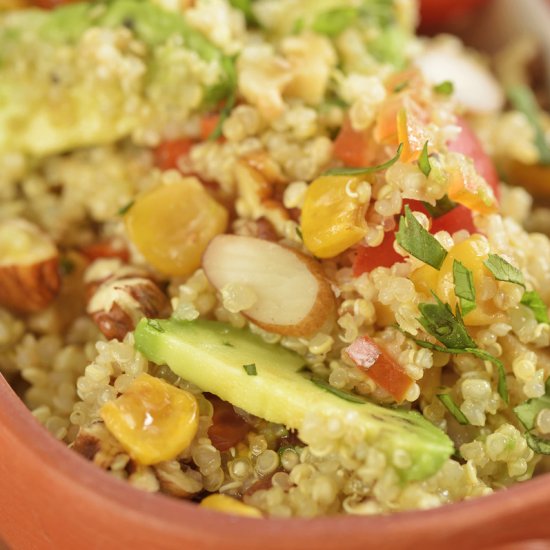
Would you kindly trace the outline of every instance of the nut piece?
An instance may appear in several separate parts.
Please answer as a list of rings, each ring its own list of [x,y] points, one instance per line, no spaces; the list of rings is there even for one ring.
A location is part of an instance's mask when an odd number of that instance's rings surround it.
[[[318,331],[333,314],[335,307],[334,295],[319,263],[315,260],[297,251],[275,243],[255,238],[232,235],[220,235],[211,241],[203,257],[203,268],[208,279],[221,292],[238,289],[252,300],[248,300],[246,307],[240,310],[242,314],[264,330],[290,336],[308,336]]]
[[[0,223],[0,305],[17,312],[26,313],[39,311],[47,307],[57,295],[61,285],[61,280],[59,270],[59,257],[56,245],[48,235],[35,225],[23,219],[10,219]]]
[[[89,298],[87,311],[104,335],[109,339],[115,339],[122,340],[126,334],[134,329],[138,321],[143,317],[154,318],[161,317],[169,302],[167,297],[149,275],[143,270],[130,266],[121,266],[118,262],[110,260],[101,260],[91,265],[85,276]]]

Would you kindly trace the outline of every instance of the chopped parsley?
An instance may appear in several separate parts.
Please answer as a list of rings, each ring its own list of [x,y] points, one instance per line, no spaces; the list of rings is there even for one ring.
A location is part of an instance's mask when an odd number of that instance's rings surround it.
[[[536,291],[525,291],[521,299],[521,303],[533,311],[535,318],[538,323],[550,323],[550,320],[548,314],[548,309],[546,305],[540,296]]]
[[[132,200],[124,206],[119,209],[117,213],[121,216],[125,215],[132,207],[133,206],[135,201],[133,200]]]
[[[434,92],[435,92],[442,95],[449,95],[453,94],[454,90],[454,85],[452,81],[444,81],[439,84],[434,86],[433,88]]]
[[[359,15],[357,8],[349,7],[341,7],[320,13],[313,22],[312,26],[312,30],[316,32],[330,37],[334,37],[342,33],[347,28],[355,22]]]
[[[423,148],[420,156],[418,161],[418,165],[423,174],[428,177],[432,169],[429,158],[428,147],[428,141],[426,141]]]
[[[386,162],[376,166],[355,168],[345,167],[333,168],[326,171],[321,175],[325,176],[335,176],[342,175],[347,176],[364,175],[381,171],[387,169],[398,161],[401,155],[404,146],[401,142],[396,152],[396,155]]]
[[[544,129],[541,123],[541,113],[535,96],[531,89],[526,86],[518,85],[508,89],[508,96],[514,108],[523,113],[532,127],[535,133],[535,144],[538,150],[540,163],[546,165],[550,165],[550,146],[547,141]]]
[[[247,375],[252,376],[256,376],[257,374],[256,364],[252,363],[251,364],[247,364],[243,365],[243,369],[244,369]]]
[[[439,270],[448,253],[441,244],[418,222],[408,206],[406,206],[404,215],[400,217],[399,225],[399,229],[396,233],[396,240],[399,245],[413,256],[438,270]]]
[[[550,377],[546,380],[545,387],[545,393],[542,397],[530,399],[520,405],[515,407],[514,411],[519,421],[526,428],[525,438],[528,445],[531,449],[540,454],[550,454],[550,440],[541,437],[534,433],[537,417],[540,412],[545,409],[550,409]]]
[[[453,276],[455,288],[455,295],[459,298],[461,314],[465,315],[472,311],[476,308],[476,292],[474,284],[473,275],[472,271],[467,268],[459,261],[455,259],[453,263]]]
[[[453,400],[451,395],[447,393],[443,394],[438,394],[437,397],[457,421],[460,425],[468,425],[469,421],[464,414]]]
[[[489,254],[488,259],[483,264],[490,270],[497,280],[506,282],[510,282],[525,287],[525,283],[523,275],[520,270],[519,270],[501,257],[495,254]]]
[[[225,341],[221,344],[227,347],[234,347],[234,343],[233,345],[232,343],[228,341]]]
[[[455,208],[458,205],[453,201],[446,195],[445,196],[437,200],[435,205],[431,205],[431,204],[423,201],[424,206],[432,218],[438,218],[449,212]]]
[[[303,241],[303,236],[302,231],[300,227],[301,226],[296,226],[296,228],[295,230],[298,237]]]
[[[166,331],[165,330],[157,319],[147,319],[147,322],[150,327],[157,331],[162,333]]]
[[[363,398],[350,392],[336,388],[332,386],[325,380],[316,376],[312,376],[308,379],[317,386],[322,389],[336,396],[349,402],[361,404],[365,404],[366,402]]]
[[[233,59],[228,59],[225,65],[228,77],[230,87],[230,91],[223,107],[221,110],[219,118],[214,129],[208,137],[208,141],[215,141],[221,137],[224,122],[229,116],[236,103],[237,97],[237,90],[238,86],[237,79],[237,75]]]
[[[393,91],[394,93],[398,93],[402,91],[408,87],[409,83],[409,81],[407,80],[403,80],[405,81],[401,82],[394,87]]]

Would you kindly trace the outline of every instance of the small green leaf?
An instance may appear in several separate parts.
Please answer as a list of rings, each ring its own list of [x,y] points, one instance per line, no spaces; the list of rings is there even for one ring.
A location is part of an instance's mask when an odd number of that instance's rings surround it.
[[[514,108],[523,113],[531,125],[535,133],[535,144],[538,150],[540,163],[546,165],[550,165],[550,146],[546,138],[545,132],[541,122],[541,111],[537,103],[536,97],[531,89],[528,86],[518,85],[508,89],[508,96]]]
[[[404,214],[400,219],[399,224],[399,230],[395,233],[398,244],[413,256],[439,270],[448,253],[441,244],[427,231],[422,226],[416,219],[407,205]]]
[[[310,379],[312,383],[324,390],[340,398],[350,402],[361,404],[365,404],[366,402],[363,398],[350,392],[338,389],[332,386],[325,380],[316,376],[312,376]]]
[[[166,331],[165,330],[157,319],[147,319],[147,322],[150,327],[157,331],[162,333]]]
[[[299,238],[303,241],[303,236],[302,231],[299,225],[298,227],[297,225],[296,229],[296,233]]]
[[[550,320],[548,314],[548,309],[546,305],[540,296],[536,291],[525,291],[520,302],[527,307],[532,310],[538,323],[550,323]]]
[[[257,371],[256,366],[253,362],[252,364],[247,364],[243,365],[243,369],[246,371],[247,375],[251,376],[255,376],[257,375]]]
[[[402,91],[408,87],[410,81],[406,80],[396,85],[393,90],[394,93],[398,93]]]
[[[386,162],[377,166],[358,168],[351,168],[347,167],[333,168],[326,171],[321,175],[325,176],[333,176],[342,175],[347,176],[364,175],[381,171],[387,169],[398,161],[401,155],[404,145],[401,143],[398,148],[395,156]]]
[[[466,425],[470,424],[468,420],[464,414],[456,404],[453,400],[450,394],[438,394],[437,397],[457,421],[462,425]]]
[[[506,282],[510,282],[525,287],[525,283],[523,275],[520,270],[513,266],[501,257],[495,254],[489,254],[488,259],[483,264],[490,270],[497,280]]]
[[[230,90],[220,114],[218,121],[214,129],[208,137],[208,141],[215,141],[221,137],[224,122],[229,116],[237,101],[238,79],[233,58],[228,58],[226,65],[225,63],[229,82]]]
[[[62,256],[59,262],[59,267],[61,274],[61,275],[65,276],[68,275],[73,272],[76,266],[75,265],[74,261],[67,257],[68,256]]]
[[[436,201],[435,206],[423,201],[422,203],[432,218],[438,218],[449,212],[455,208],[458,205],[450,199],[449,199],[447,195]]]
[[[476,293],[473,278],[473,273],[459,261],[455,259],[453,263],[453,274],[455,289],[455,294],[459,297],[460,303],[460,308],[462,315],[467,315],[468,313],[476,308]]]
[[[339,35],[347,28],[355,22],[359,14],[358,9],[351,7],[340,7],[321,13],[314,19],[312,26],[312,30],[320,34],[323,34],[330,37],[334,37]]]
[[[439,84],[434,86],[433,88],[434,92],[435,92],[442,95],[451,95],[454,91],[454,86],[453,82],[449,81],[444,81]]]
[[[534,433],[537,417],[543,409],[550,409],[550,377],[546,380],[545,387],[545,393],[542,397],[530,399],[514,408],[514,411],[518,419],[526,429],[525,438],[528,445],[531,449],[539,454],[550,454],[550,440],[540,437]]]
[[[539,437],[531,432],[527,432],[524,434],[528,446],[535,452],[539,454],[550,455],[550,440]]]
[[[252,0],[229,0],[230,5],[244,14],[246,21],[249,25],[257,25],[258,22],[253,12],[252,5]]]
[[[117,215],[123,216],[124,215],[131,209],[135,202],[136,201],[132,200],[124,206],[119,209],[117,213],[119,214]]]
[[[221,344],[227,347],[234,347],[234,346],[231,342],[225,341]]]
[[[423,174],[428,177],[432,169],[429,158],[428,147],[429,142],[426,141],[423,148],[420,156],[418,161],[418,165]]]

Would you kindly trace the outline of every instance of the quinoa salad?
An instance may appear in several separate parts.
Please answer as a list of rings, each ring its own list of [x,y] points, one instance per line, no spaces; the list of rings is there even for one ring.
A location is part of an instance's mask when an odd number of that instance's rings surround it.
[[[418,5],[412,0],[121,0],[67,3],[48,10],[9,0],[0,14],[0,372],[50,434],[115,478],[149,493],[159,492],[222,512],[253,517],[309,517],[342,514],[368,515],[436,507],[492,493],[546,472],[550,466],[550,247],[548,210],[532,201],[550,185],[550,118],[529,74],[533,51],[512,45],[492,62],[451,36],[418,37]]]

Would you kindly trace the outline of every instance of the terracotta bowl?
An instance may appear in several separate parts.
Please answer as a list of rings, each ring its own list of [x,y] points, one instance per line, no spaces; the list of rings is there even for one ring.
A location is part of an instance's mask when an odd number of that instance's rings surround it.
[[[143,493],[111,477],[51,437],[35,420],[1,375],[0,377],[0,537],[12,550],[93,549],[171,550],[194,549],[284,550],[301,549],[328,550],[338,548],[349,550],[372,548],[379,550],[416,548],[441,550],[443,544],[450,549],[495,548],[540,550],[550,547],[550,476],[544,476],[491,496],[430,511],[405,513],[382,517],[337,517],[309,520],[259,520],[234,517],[202,509],[192,504],[163,496]]]

